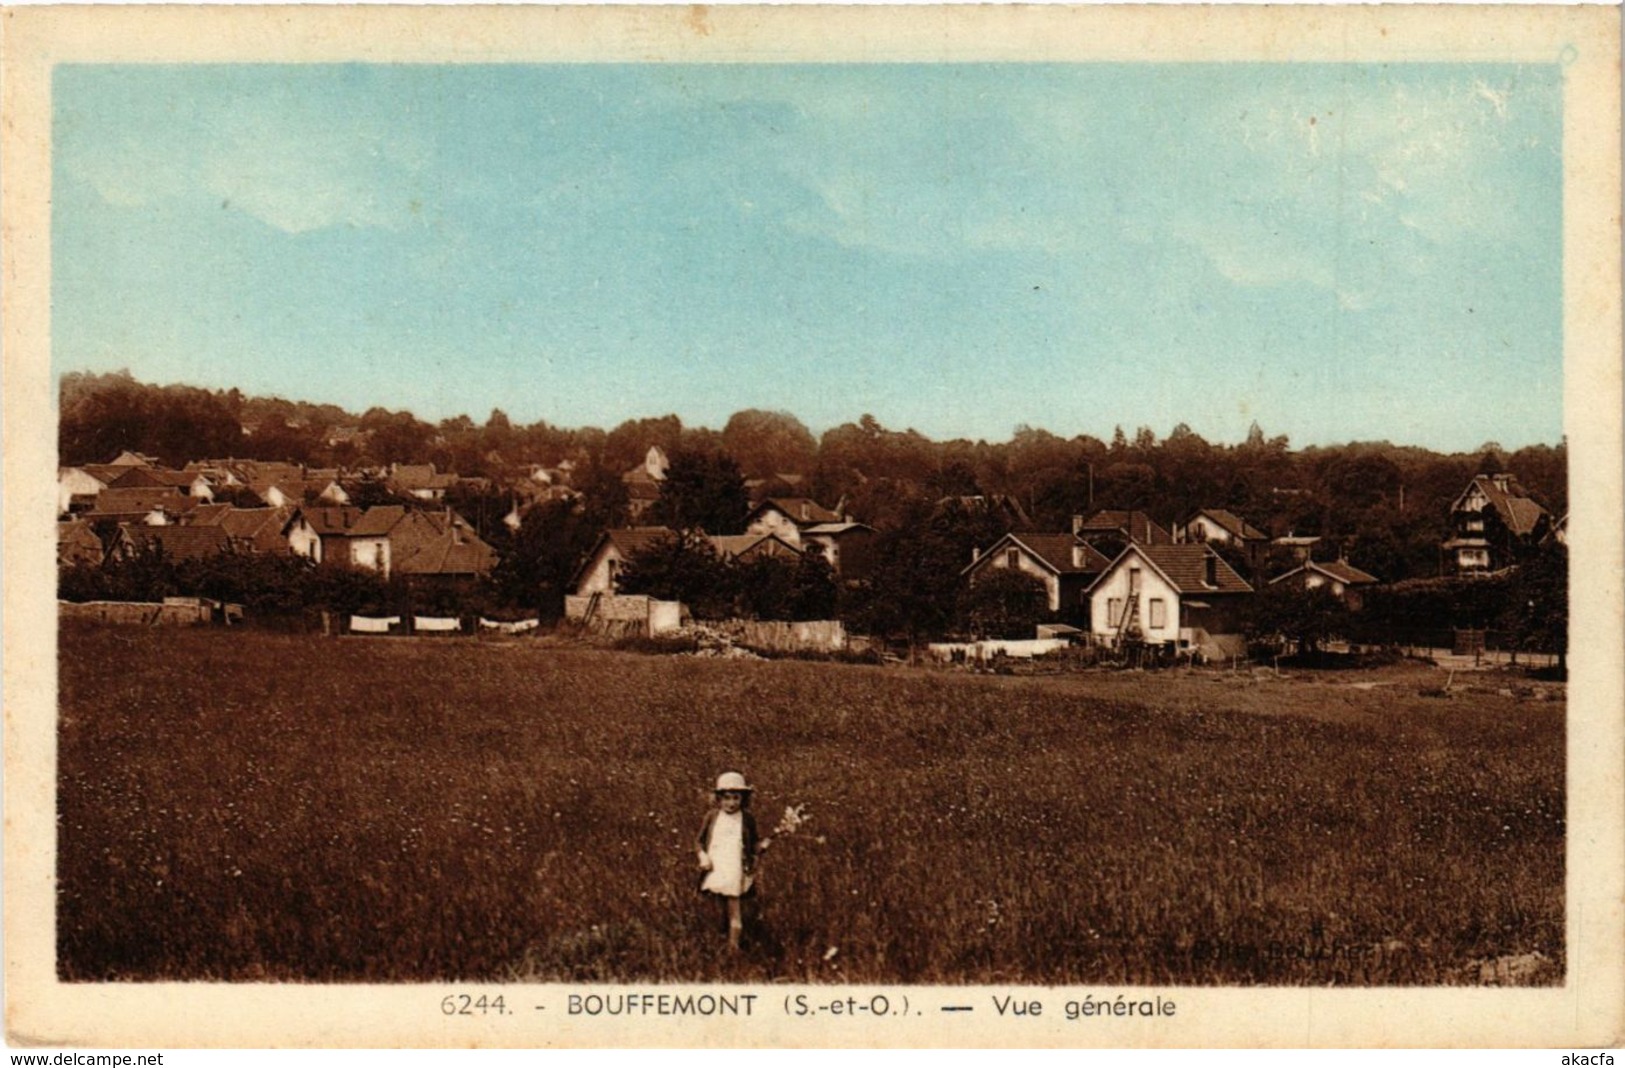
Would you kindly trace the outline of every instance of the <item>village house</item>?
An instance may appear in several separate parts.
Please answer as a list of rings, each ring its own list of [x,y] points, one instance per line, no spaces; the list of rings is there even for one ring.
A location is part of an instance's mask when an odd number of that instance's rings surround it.
[[[664,541],[677,539],[677,533],[664,525],[605,530],[573,576],[572,583],[577,596],[619,593],[619,580],[628,559]],[[762,558],[773,558],[792,561],[800,557],[805,550],[772,533],[747,533],[740,535],[707,535],[705,539],[721,559],[745,562]]]
[[[660,492],[670,466],[670,461],[666,454],[659,446],[651,445],[647,451],[643,463],[623,473],[621,477],[628,495],[627,505],[629,517],[634,522],[643,516],[660,497]]]
[[[386,482],[387,487],[393,492],[402,496],[409,496],[420,500],[436,502],[442,501],[448,491],[456,487],[458,480],[457,473],[438,473],[434,464],[393,464]]]
[[[230,552],[230,542],[224,530],[215,526],[185,526],[181,525],[153,526],[131,523],[120,524],[110,554],[116,558],[125,559],[146,552],[160,552],[164,559],[175,562],[187,562],[211,558]]]
[[[310,558],[319,542],[297,508],[238,508],[231,505],[201,505],[187,521],[191,526],[216,526],[226,532],[233,553],[268,555],[292,554]],[[302,531],[302,552],[293,545],[293,532]]]
[[[1381,580],[1343,560],[1324,562],[1308,560],[1271,580],[1269,585],[1298,584],[1305,589],[1329,588],[1331,593],[1343,601],[1349,609],[1358,611],[1362,606],[1365,588],[1378,584]]]
[[[810,498],[767,498],[755,506],[745,517],[746,533],[775,535],[798,548],[802,547],[804,533],[811,528],[846,523],[846,517],[822,506]]]
[[[1041,533],[1008,533],[984,551],[974,550],[972,562],[961,571],[961,578],[972,584],[1000,568],[1026,573],[1042,582],[1046,592],[1046,607],[1049,612],[1064,619],[1087,622],[1089,611],[1088,588],[1111,562],[1091,545],[1069,534]]]
[[[210,480],[200,472],[194,471],[132,465],[122,469],[122,473],[108,483],[108,488],[118,489],[137,488],[171,488],[204,502],[213,502],[214,488]]]
[[[1153,545],[1170,545],[1174,543],[1173,535],[1143,512],[1135,510],[1100,510],[1088,516],[1073,516],[1072,533],[1109,555],[1114,555],[1130,544]]]
[[[1271,543],[1273,548],[1301,563],[1311,559],[1314,549],[1321,539],[1317,536],[1307,536],[1291,533],[1287,535],[1275,538]]]
[[[97,495],[94,506],[82,517],[92,522],[138,523],[151,526],[162,526],[181,522],[200,505],[198,500],[182,493],[173,487],[147,486],[128,488],[107,488]]]
[[[864,580],[872,574],[874,559],[874,542],[878,532],[866,524],[847,521],[816,524],[802,528],[800,532],[804,548],[818,548],[838,579],[853,582]]]
[[[533,509],[559,501],[573,502],[581,499],[584,495],[564,484],[553,485],[523,482],[511,488],[512,502],[510,509],[502,518],[503,523],[511,532],[517,532],[523,524],[524,519]]]
[[[470,586],[492,569],[497,561],[495,550],[481,538],[463,518],[448,509],[442,512],[408,511],[388,531],[389,565],[393,572],[415,583],[462,587]]]
[[[1270,536],[1227,509],[1203,508],[1175,528],[1176,541],[1226,546],[1240,553],[1250,574],[1256,578],[1262,575],[1270,550]]]
[[[80,518],[57,523],[57,562],[59,567],[79,565],[100,566],[103,562],[105,553],[103,544],[89,523]]]
[[[292,463],[251,460],[234,460],[225,462],[230,465],[228,470],[233,474],[239,484],[251,487],[258,485],[269,485],[281,482],[297,482],[303,478],[303,467]]]
[[[620,574],[629,559],[652,546],[675,536],[671,529],[663,526],[647,526],[605,530],[574,575],[572,583],[578,596],[617,593]]]
[[[310,507],[301,510],[303,517],[320,542],[318,561],[376,571],[387,578],[391,572],[390,530],[406,516],[406,507],[397,505],[381,505],[366,510],[352,506]]]
[[[94,464],[60,467],[58,471],[58,515],[86,511],[94,506],[95,498],[113,482],[129,470],[128,465]]]
[[[308,559],[316,563],[322,563],[322,542],[318,532],[305,516],[303,509],[292,509],[279,534],[287,543],[289,551],[294,555]]]
[[[1551,516],[1510,473],[1478,474],[1452,504],[1450,514],[1452,535],[1441,544],[1446,567],[1460,574],[1478,574],[1501,570],[1513,564],[1527,548],[1539,542],[1550,529]]]
[[[146,467],[157,466],[160,462],[158,458],[131,450],[125,449],[109,463],[113,466],[137,466]]]
[[[1112,647],[1135,641],[1214,655],[1217,637],[1239,633],[1241,606],[1254,589],[1208,546],[1201,544],[1134,544],[1130,544],[1098,577],[1088,591],[1090,602],[1090,632],[1096,641]]]

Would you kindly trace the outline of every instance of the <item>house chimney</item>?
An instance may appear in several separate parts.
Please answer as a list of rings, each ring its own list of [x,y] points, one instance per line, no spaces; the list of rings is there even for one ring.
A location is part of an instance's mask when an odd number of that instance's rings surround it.
[[[1081,569],[1085,567],[1086,563],[1086,559],[1085,546],[1081,543],[1072,545],[1072,565],[1074,569]]]
[[[1083,524],[1085,518],[1081,515],[1072,515],[1072,532],[1075,537],[1080,534]]]
[[[1514,476],[1510,473],[1506,472],[1500,472],[1492,475],[1492,481],[1496,488],[1503,493],[1509,492],[1510,482]]]
[[[981,553],[979,547],[973,546],[971,552],[971,561],[973,564],[979,560]]]
[[[1218,587],[1217,556],[1210,552],[1205,555],[1205,581],[1209,587]]]

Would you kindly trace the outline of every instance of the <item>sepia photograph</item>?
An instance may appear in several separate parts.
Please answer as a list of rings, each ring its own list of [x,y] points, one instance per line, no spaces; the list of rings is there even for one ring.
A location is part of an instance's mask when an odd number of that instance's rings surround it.
[[[253,1044],[253,1026],[93,1021],[70,1007],[192,984],[207,1004],[418,994],[401,1044],[647,1043],[637,1027],[717,1026],[732,1044],[976,1044],[974,1025],[1010,1044],[1159,1044],[1208,1032],[1269,1044],[1272,1031],[1212,1007],[1403,989],[1442,1008],[1395,1033],[1453,1044],[1619,1039],[1618,821],[1619,749],[1618,24],[1595,10],[1210,14],[1231,43],[1214,47],[1194,12],[690,9],[506,13],[461,36],[431,13],[302,13],[291,27],[208,7],[173,17],[245,37],[216,55],[106,13],[8,12],[9,101],[9,201],[6,465],[7,566],[7,790],[7,885],[8,987],[66,1038]],[[1290,1040],[1355,1043],[1352,1021]]]

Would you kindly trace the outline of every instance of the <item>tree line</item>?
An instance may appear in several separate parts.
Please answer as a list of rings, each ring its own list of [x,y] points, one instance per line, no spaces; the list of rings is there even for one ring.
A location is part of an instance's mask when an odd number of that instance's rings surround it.
[[[751,409],[734,414],[720,431],[684,425],[676,415],[626,420],[610,430],[515,424],[499,409],[480,424],[464,415],[430,424],[406,412],[374,408],[356,415],[338,407],[187,387],[144,385],[127,374],[62,376],[58,447],[62,464],[105,462],[125,448],[155,455],[170,466],[215,455],[347,467],[433,462],[441,469],[495,480],[484,501],[468,490],[459,507],[474,510],[482,537],[502,538],[494,521],[512,500],[502,486],[533,466],[573,465],[572,484],[586,496],[586,521],[599,530],[629,521],[622,473],[642,462],[650,446],[660,446],[674,461],[656,520],[722,534],[739,532],[748,500],[738,480],[751,482],[754,495],[807,496],[884,532],[916,528],[947,498],[1002,496],[1020,505],[1028,530],[1065,531],[1072,516],[1103,508],[1143,510],[1168,527],[1203,507],[1226,507],[1269,534],[1320,536],[1317,555],[1345,557],[1387,582],[1437,576],[1440,543],[1449,537],[1449,505],[1476,473],[1512,470],[1554,517],[1567,511],[1567,445],[1531,445],[1509,452],[1492,442],[1470,453],[1444,453],[1381,441],[1293,449],[1284,436],[1269,436],[1256,424],[1240,444],[1209,443],[1183,422],[1161,438],[1151,428],[1115,429],[1105,438],[1019,426],[1008,441],[934,440],[914,430],[888,429],[868,414],[816,436],[792,414]]]

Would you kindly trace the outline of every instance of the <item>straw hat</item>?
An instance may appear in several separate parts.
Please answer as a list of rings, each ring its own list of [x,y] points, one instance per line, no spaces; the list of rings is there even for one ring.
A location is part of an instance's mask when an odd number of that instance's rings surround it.
[[[716,780],[715,793],[730,792],[751,793],[753,788],[748,785],[746,779],[741,773],[731,771],[721,774]]]

